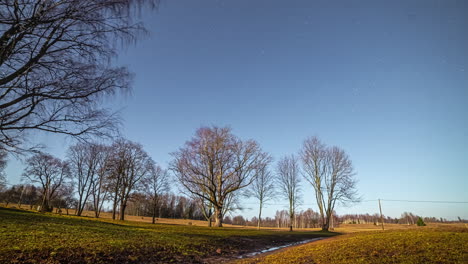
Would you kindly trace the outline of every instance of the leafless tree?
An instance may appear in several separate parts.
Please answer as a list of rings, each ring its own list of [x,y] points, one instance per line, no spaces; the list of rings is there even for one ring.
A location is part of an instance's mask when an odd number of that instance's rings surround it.
[[[261,225],[262,217],[261,219],[262,214],[262,210],[265,203],[273,199],[276,195],[275,184],[274,185],[275,179],[274,175],[269,171],[267,166],[259,169],[255,178],[252,184],[246,192],[247,196],[255,197],[259,202],[258,228],[259,230]]]
[[[110,179],[115,183],[112,187],[114,192],[114,212],[113,216],[115,219],[115,211],[118,201],[120,208],[120,220],[124,220],[126,206],[131,193],[136,190],[136,188],[141,186],[142,180],[144,178],[150,173],[154,162],[143,149],[141,145],[124,139],[120,139],[113,144],[113,153],[111,169],[112,170]]]
[[[127,91],[130,87],[132,76],[125,67],[116,67],[111,63],[116,56],[119,47],[135,41],[145,33],[144,27],[134,19],[142,5],[153,7],[158,3],[154,0],[105,0],[93,1],[71,0],[2,0],[0,4],[0,145],[13,151],[19,151],[28,131],[42,131],[65,134],[81,138],[91,135],[107,135],[114,130],[118,120],[116,116],[103,107],[102,100],[120,91]]]
[[[290,231],[292,231],[295,217],[295,214],[300,202],[300,170],[297,158],[293,155],[289,156],[286,156],[279,160],[277,166],[277,176],[278,186],[282,195],[288,200],[289,208],[289,223]]]
[[[98,169],[102,154],[101,149],[98,144],[86,143],[79,143],[70,147],[68,151],[68,159],[71,169],[71,173],[77,184],[78,202],[76,210],[76,215],[81,216],[85,206],[92,192],[92,188]]]
[[[213,204],[208,200],[195,196],[193,199],[195,200],[197,205],[200,209],[204,217],[208,222],[208,226],[211,227],[212,227],[212,223],[213,211]]]
[[[47,211],[51,210],[50,204],[51,200],[55,198],[58,190],[70,176],[70,171],[67,163],[46,153],[38,153],[26,160],[26,167],[23,176],[32,183],[40,183],[42,190],[42,194],[41,211]]]
[[[160,196],[164,193],[168,192],[170,188],[169,181],[170,180],[168,172],[157,165],[153,164],[150,169],[149,173],[147,175],[143,180],[143,184],[146,192],[149,196],[151,200],[152,210],[152,223],[155,224],[156,216],[160,200]]]
[[[3,149],[0,148],[0,191],[2,191],[2,189],[6,188],[7,182],[4,170],[7,164],[7,151]]]
[[[103,206],[108,197],[110,186],[109,180],[111,171],[111,159],[112,154],[111,147],[99,144],[95,147],[98,149],[97,162],[97,166],[96,173],[92,182],[91,183],[91,193],[94,210],[96,218],[99,218]]]
[[[234,196],[238,191],[250,185],[253,181],[257,169],[264,166],[269,157],[265,152],[262,152],[257,142],[252,140],[242,141],[231,133],[231,129],[227,128],[209,127],[203,127],[198,129],[194,137],[176,152],[171,154],[175,157],[170,167],[175,173],[181,185],[191,194],[209,202],[213,205],[215,212],[215,226],[221,227],[225,210],[226,202],[230,195]]]
[[[329,230],[331,217],[337,201],[343,204],[350,202],[356,202],[360,200],[357,195],[355,175],[352,163],[347,154],[341,149],[337,147],[327,147],[316,137],[305,139],[301,152],[301,156],[304,174],[304,178],[311,184],[314,189],[316,197],[316,201],[318,205],[323,224],[322,229]]]

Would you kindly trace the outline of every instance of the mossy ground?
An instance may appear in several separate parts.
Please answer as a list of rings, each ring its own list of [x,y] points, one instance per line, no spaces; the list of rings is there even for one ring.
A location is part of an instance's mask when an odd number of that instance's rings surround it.
[[[231,228],[211,228],[198,226],[180,225],[154,224],[129,221],[113,221],[109,219],[96,219],[85,217],[63,216],[12,209],[0,208],[0,263],[174,263],[202,263],[209,259],[226,259],[267,246],[273,246],[316,237],[331,236],[336,234],[319,232],[292,232]]]

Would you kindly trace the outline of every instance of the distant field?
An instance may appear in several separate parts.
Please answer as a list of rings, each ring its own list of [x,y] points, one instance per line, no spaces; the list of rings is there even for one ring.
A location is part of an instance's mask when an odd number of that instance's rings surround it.
[[[262,263],[334,263],[338,264],[345,263],[458,263],[468,263],[468,228],[463,226],[437,225],[436,226],[416,227],[386,231],[361,232],[348,234],[287,249],[267,256],[239,261],[238,264]]]
[[[47,213],[40,213],[14,209],[8,209],[0,207],[0,263],[165,263],[169,262],[188,263],[218,262],[242,254],[269,246],[274,246],[296,241],[318,237],[331,236],[335,233],[309,232],[293,232],[261,230],[237,228],[212,228],[189,225],[154,224],[131,221],[113,221],[109,219],[96,219],[87,217],[63,216]]]
[[[343,233],[349,233],[367,231],[377,231],[381,230],[381,226],[372,224],[343,224],[333,230],[334,232]],[[209,222],[200,220],[181,219],[161,218],[157,218],[157,223],[164,224],[190,225],[201,226],[207,226]],[[148,223],[152,223],[152,218],[140,216],[126,215],[125,219],[129,221],[135,221]],[[392,224],[385,224],[385,230],[404,229],[410,229],[415,227],[410,225]],[[256,229],[258,228],[254,226],[244,226],[224,224],[226,226],[224,227]],[[102,212],[100,216],[101,219],[112,219],[112,213]],[[262,227],[262,229],[267,230],[282,230],[287,231],[290,229],[287,227],[282,228],[270,227]],[[82,216],[90,217],[94,218],[94,211],[83,211]],[[300,231],[320,231],[320,228],[309,228],[305,229],[294,229]],[[22,205],[20,209],[28,210],[30,209],[30,205]],[[10,204],[7,208],[18,208],[17,204]],[[69,214],[74,216],[75,210],[73,209],[69,209]],[[62,215],[66,215],[66,210],[63,210]],[[1,206],[5,207],[5,204],[0,203],[0,208]],[[436,224],[444,226],[448,224]],[[434,223],[429,225],[434,226]],[[453,225],[452,223],[447,225]]]

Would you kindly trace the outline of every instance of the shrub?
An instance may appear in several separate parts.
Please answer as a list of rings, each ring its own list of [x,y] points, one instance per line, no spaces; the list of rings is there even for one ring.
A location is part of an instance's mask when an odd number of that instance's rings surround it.
[[[421,217],[419,217],[417,221],[417,226],[426,226],[426,225]]]

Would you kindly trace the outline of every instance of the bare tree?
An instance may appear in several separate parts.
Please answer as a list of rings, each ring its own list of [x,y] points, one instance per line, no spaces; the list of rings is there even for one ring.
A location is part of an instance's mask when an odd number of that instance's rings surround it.
[[[5,187],[6,189],[7,182],[4,170],[7,164],[7,151],[0,148],[0,191],[2,191]]]
[[[276,192],[275,187],[275,183],[274,185],[275,179],[274,175],[269,171],[267,165],[266,167],[261,168],[257,171],[257,175],[255,179],[250,187],[246,192],[247,196],[251,196],[255,198],[259,201],[258,230],[261,226],[262,214],[262,210],[265,203],[271,200],[275,197]]]
[[[99,218],[103,206],[108,197],[109,191],[109,179],[111,171],[111,157],[112,153],[111,151],[111,147],[102,144],[97,145],[98,152],[97,161],[97,168],[95,176],[91,184],[91,192],[93,205],[96,218]]]
[[[5,0],[0,2],[0,144],[17,152],[25,141],[27,131],[42,131],[64,134],[82,138],[88,135],[107,135],[114,130],[117,118],[98,101],[130,88],[132,76],[125,67],[114,67],[111,62],[117,55],[118,47],[135,41],[146,32],[142,25],[133,21],[140,5],[155,7],[157,0],[102,0],[98,1],[64,0],[35,1],[31,0]]]
[[[202,213],[204,217],[208,222],[208,226],[211,227],[212,227],[212,223],[213,211],[213,205],[210,201],[199,197],[195,197],[195,200]]]
[[[68,158],[72,175],[76,180],[77,185],[78,201],[76,211],[76,215],[81,216],[85,206],[91,194],[92,188],[98,169],[102,153],[99,145],[90,143],[79,143],[70,147],[68,153]]]
[[[39,153],[26,160],[26,167],[23,176],[31,182],[34,183],[40,183],[42,188],[42,194],[41,211],[51,211],[50,203],[56,196],[58,190],[70,176],[70,171],[67,163],[46,153]]]
[[[291,232],[293,229],[293,225],[297,208],[300,202],[300,170],[297,158],[293,155],[289,156],[286,156],[279,160],[277,166],[277,179],[281,194],[288,200],[289,208],[289,226]]]
[[[225,210],[226,202],[230,195],[235,195],[237,191],[249,186],[253,181],[257,169],[264,166],[269,157],[266,153],[262,152],[257,142],[252,140],[242,141],[231,133],[231,129],[227,128],[209,127],[199,128],[194,137],[189,141],[178,151],[171,154],[174,158],[171,167],[175,173],[181,185],[190,193],[212,204],[215,211],[215,226],[221,227]]]
[[[153,164],[146,178],[143,179],[143,184],[145,187],[145,191],[149,196],[151,200],[152,212],[152,223],[155,224],[156,216],[160,202],[160,197],[163,193],[168,192],[170,188],[169,183],[169,175],[167,170],[163,170],[159,165]]]
[[[302,165],[303,163],[304,178],[311,184],[314,189],[316,197],[316,201],[318,205],[323,224],[322,229],[328,231],[330,224],[330,220],[337,201],[343,204],[350,202],[356,202],[360,200],[357,195],[355,175],[352,163],[347,154],[341,149],[337,147],[326,147],[316,136],[305,140],[301,151]]]
[[[120,139],[114,143],[112,147],[114,151],[112,161],[112,167],[111,178],[114,182],[113,191],[114,189],[114,212],[113,216],[115,220],[115,211],[118,201],[120,208],[120,220],[124,220],[125,210],[131,193],[136,190],[136,188],[141,186],[141,182],[151,171],[154,162],[143,149],[141,145],[124,139]]]

